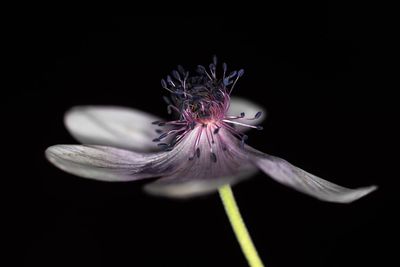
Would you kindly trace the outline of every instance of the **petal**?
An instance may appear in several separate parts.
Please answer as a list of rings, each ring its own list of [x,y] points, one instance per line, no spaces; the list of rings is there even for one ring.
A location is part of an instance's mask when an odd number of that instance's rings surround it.
[[[166,175],[171,172],[172,168],[166,159],[167,155],[163,152],[147,154],[139,153],[115,148],[100,146],[68,145],[56,145],[48,148],[45,152],[47,159],[53,164],[59,168],[69,173],[86,178],[105,181],[130,181],[145,178]]]
[[[230,106],[228,112],[229,115],[239,116],[243,111],[245,114],[245,118],[236,120],[234,121],[251,125],[260,125],[262,121],[266,118],[267,114],[265,109],[259,105],[245,99],[236,97],[231,97]],[[245,127],[238,125],[236,125],[236,129],[242,132],[243,132],[248,130],[252,128]],[[250,120],[246,119],[246,118],[250,118],[254,117],[256,113],[261,111],[262,112],[261,116],[259,118]]]
[[[204,177],[202,171],[199,172],[187,173],[184,177],[182,172],[175,175],[161,178],[153,183],[147,184],[144,188],[145,191],[150,194],[159,196],[175,198],[186,198],[204,195],[215,192],[222,186],[226,184],[233,185],[255,174],[257,170],[256,169],[239,172],[237,175],[232,176],[218,177]]]
[[[132,150],[145,151],[153,151],[157,150],[157,146],[151,141],[159,135],[155,131],[158,125],[153,125],[152,122],[161,120],[156,117],[141,111],[124,107],[102,106],[76,106],[66,112],[64,120],[66,126],[74,138],[80,142],[85,144],[89,144],[110,146]]]
[[[174,161],[178,164],[174,173],[161,178],[155,182],[146,185],[144,189],[149,193],[162,196],[181,198],[187,198],[214,192],[223,185],[228,184],[235,184],[249,177],[257,171],[257,167],[250,163],[245,150],[239,146],[240,141],[235,138],[224,128],[220,128],[219,132],[213,136],[215,142],[211,144],[208,139],[213,131],[213,126],[206,126],[198,125],[177,147],[181,152],[176,154],[178,158]],[[201,153],[195,155],[194,145],[197,137],[199,137],[198,148]],[[210,151],[211,147],[213,152]]]
[[[343,203],[349,203],[363,197],[378,188],[375,186],[362,187],[355,189],[351,189],[343,187],[322,179],[303,170],[291,164],[283,159],[265,154],[261,152],[253,150],[253,158],[256,165],[272,178],[279,182],[296,190],[324,201]]]

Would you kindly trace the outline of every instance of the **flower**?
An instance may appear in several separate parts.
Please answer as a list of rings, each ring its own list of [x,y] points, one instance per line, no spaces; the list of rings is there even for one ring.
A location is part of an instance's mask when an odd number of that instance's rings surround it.
[[[161,86],[170,93],[169,97],[164,97],[169,112],[176,116],[175,120],[165,121],[141,111],[122,107],[100,106],[80,106],[71,108],[65,115],[65,125],[72,135],[84,145],[57,145],[49,147],[45,153],[48,160],[60,169],[78,176],[104,181],[133,181],[146,178],[161,177],[157,180],[144,186],[145,190],[152,194],[173,197],[189,197],[213,192],[225,184],[235,184],[251,176],[259,169],[278,182],[321,200],[344,203],[354,201],[375,190],[377,186],[371,186],[354,189],[345,188],[322,179],[303,170],[280,158],[263,153],[245,144],[247,137],[245,131],[252,128],[262,130],[262,126],[257,126],[265,117],[265,113],[261,107],[246,100],[231,97],[231,93],[239,79],[243,74],[243,70],[227,73],[227,65],[223,62],[221,78],[217,73],[217,60],[215,56],[208,69],[199,65],[196,75],[191,75],[180,66],[165,80],[161,81]]]

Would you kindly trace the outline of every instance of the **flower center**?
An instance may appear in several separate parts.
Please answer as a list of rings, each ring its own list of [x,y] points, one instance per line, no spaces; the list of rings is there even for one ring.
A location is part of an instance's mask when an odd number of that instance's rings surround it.
[[[209,66],[208,71],[203,65],[198,65],[196,74],[191,76],[182,66],[178,66],[177,70],[172,71],[172,78],[169,74],[166,79],[161,80],[161,86],[170,93],[169,97],[164,96],[164,99],[167,104],[167,110],[169,114],[174,113],[178,119],[166,122],[161,122],[157,121],[152,123],[169,128],[165,131],[161,130],[157,130],[161,135],[152,141],[159,142],[164,139],[169,139],[169,143],[159,143],[158,145],[168,150],[170,150],[189,133],[199,126],[204,128],[200,130],[195,142],[193,155],[200,155],[200,149],[199,145],[202,133],[206,134],[210,149],[211,160],[216,162],[216,157],[213,151],[213,145],[215,142],[213,135],[218,135],[220,128],[223,128],[241,140],[241,145],[247,140],[247,136],[236,130],[234,125],[239,125],[262,130],[261,126],[255,126],[237,121],[240,119],[246,119],[243,112],[239,115],[233,116],[227,115],[230,103],[230,95],[234,88],[238,80],[243,74],[245,70],[233,71],[227,74],[227,67],[226,63],[222,63],[222,75],[217,76],[217,59],[214,55],[213,61]],[[259,111],[254,117],[248,120],[257,119],[262,115]],[[226,147],[223,143],[220,147]]]

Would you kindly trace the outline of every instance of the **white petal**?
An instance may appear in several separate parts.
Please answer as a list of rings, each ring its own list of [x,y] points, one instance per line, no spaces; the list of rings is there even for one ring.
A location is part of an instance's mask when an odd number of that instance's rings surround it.
[[[139,153],[115,148],[100,146],[68,145],[56,145],[48,148],[45,153],[48,160],[59,168],[69,173],[82,177],[105,181],[130,181],[144,178],[161,176],[171,173],[172,169],[170,164],[166,161],[167,155],[163,152],[147,154]]]
[[[208,139],[213,131],[213,126],[204,127],[199,125],[180,143],[177,146],[174,150],[179,150],[182,152],[176,153],[176,172],[172,175],[161,178],[155,182],[145,186],[145,190],[154,195],[182,198],[192,197],[214,192],[220,187],[225,184],[234,184],[252,175],[257,171],[257,167],[249,162],[246,151],[240,147],[240,141],[233,137],[228,131],[223,128],[216,134],[213,135],[215,143],[211,145],[215,156],[215,161],[211,158],[210,144]],[[200,136],[198,147],[201,152],[198,156],[195,153],[194,144],[197,136]],[[190,156],[194,158],[189,160]]]
[[[235,176],[215,177],[206,177],[202,176],[203,172],[197,173],[192,173],[185,176],[181,173],[173,176],[164,177],[152,183],[146,185],[144,188],[147,193],[159,196],[175,198],[189,198],[209,194],[217,191],[222,186],[226,184],[233,185],[253,175],[258,170],[254,169],[240,172]]]
[[[260,125],[261,123],[267,116],[266,110],[261,106],[248,100],[242,98],[236,97],[231,97],[230,106],[228,111],[228,115],[237,116],[238,116],[243,112],[245,113],[245,117],[248,118],[253,118],[256,114],[256,113],[261,111],[262,112],[261,116],[257,119],[252,120],[248,120],[244,118],[235,120],[235,121],[251,125]],[[235,125],[236,129],[242,132],[246,131],[251,129],[252,128],[244,127],[239,125]]]
[[[137,110],[123,107],[105,106],[78,106],[72,108],[66,112],[64,120],[66,126],[74,138],[80,142],[86,144],[102,145],[141,151],[153,151],[157,150],[157,146],[152,140],[160,135],[155,132],[158,127],[151,123],[160,119],[147,113]]]
[[[353,189],[343,187],[322,179],[299,168],[280,158],[268,155],[260,152],[256,152],[253,158],[256,165],[272,178],[281,183],[301,192],[309,195],[324,201],[343,203],[348,203],[356,200],[364,196],[377,189],[377,186],[370,186]]]

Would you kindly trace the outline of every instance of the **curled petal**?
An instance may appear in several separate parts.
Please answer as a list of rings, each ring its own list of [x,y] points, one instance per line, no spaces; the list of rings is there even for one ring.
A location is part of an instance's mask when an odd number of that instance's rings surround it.
[[[160,153],[145,154],[114,148],[102,146],[70,145],[56,145],[48,148],[45,152],[47,159],[53,164],[59,168],[67,172],[81,177],[104,181],[116,182],[117,181],[130,181],[144,178],[160,176],[169,174],[172,170],[171,166],[166,158],[166,153],[158,152]]]
[[[349,203],[362,197],[377,189],[377,186],[370,186],[353,189],[343,187],[322,179],[295,166],[283,159],[265,154],[257,151],[253,151],[253,159],[256,165],[273,179],[296,190],[324,201],[343,203]]]
[[[65,125],[75,139],[82,143],[89,144],[111,146],[125,149],[141,151],[153,151],[157,150],[157,146],[151,141],[160,135],[156,133],[157,125],[152,124],[152,122],[161,120],[159,118],[138,110],[123,107],[105,106],[76,106],[67,111],[64,118]]]
[[[228,112],[229,115],[240,115],[243,111],[245,114],[245,118],[234,120],[241,123],[257,126],[255,125],[260,125],[267,115],[265,109],[259,105],[245,99],[237,97],[231,97],[230,106]],[[236,130],[243,132],[248,130],[251,128],[241,126],[236,124]],[[257,112],[261,112],[261,114],[258,118],[252,119],[257,113]]]

